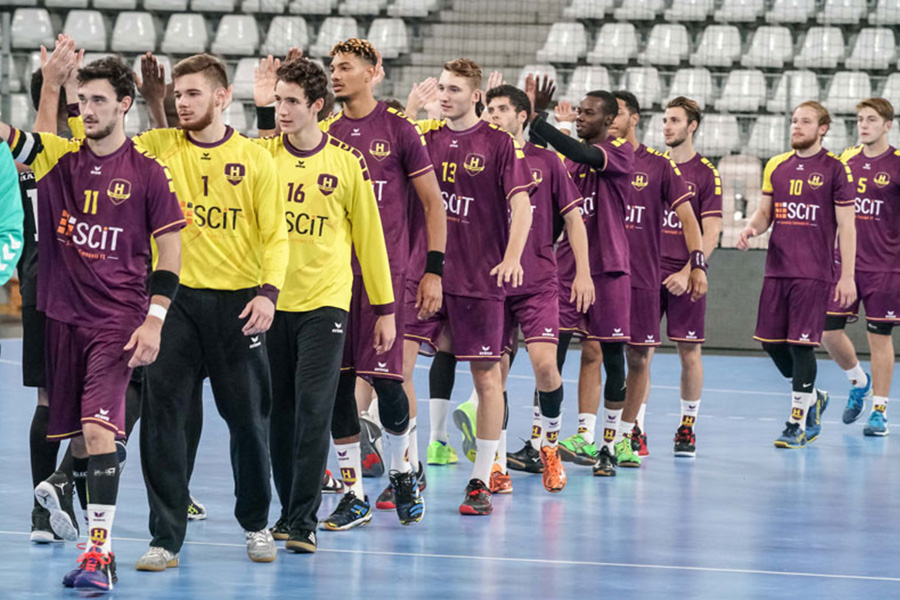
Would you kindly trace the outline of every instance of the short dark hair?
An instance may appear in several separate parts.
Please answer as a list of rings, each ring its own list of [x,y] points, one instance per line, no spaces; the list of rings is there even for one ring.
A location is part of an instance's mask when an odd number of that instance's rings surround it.
[[[112,56],[108,56],[92,62],[80,69],[77,74],[77,81],[80,86],[94,80],[103,79],[109,82],[115,90],[117,101],[121,101],[126,97],[130,97],[133,101],[136,97],[136,90],[133,70],[119,58]]]
[[[640,105],[635,95],[629,91],[623,90],[614,91],[613,94],[617,100],[622,100],[629,112],[633,115],[635,114],[640,115]]]
[[[172,72],[173,80],[183,76],[198,73],[203,73],[216,89],[217,87],[228,88],[228,79],[225,65],[216,57],[207,53],[202,53],[185,58],[174,65]]]
[[[532,105],[530,100],[523,90],[508,84],[504,84],[495,87],[487,91],[485,101],[488,106],[494,98],[507,98],[517,113],[522,112],[526,112],[526,124],[530,118],[532,109]]]
[[[603,108],[605,115],[615,117],[618,112],[618,106],[616,98],[612,93],[604,90],[595,90],[587,93],[586,96],[598,99],[602,101]]]
[[[397,99],[393,98],[387,98],[382,101],[390,108],[392,108],[401,112],[405,112],[405,108],[401,102]]]
[[[328,91],[324,101],[323,107],[320,111],[317,116],[317,120],[321,121],[329,117],[333,113],[335,105],[335,96],[332,91]]]
[[[681,108],[686,112],[688,124],[695,121],[699,127],[702,117],[702,113],[698,103],[691,99],[682,96],[678,96],[670,101],[665,108]]]
[[[32,73],[30,83],[30,94],[34,109],[38,111],[41,98],[41,93],[43,81],[42,69],[37,69]],[[66,89],[60,89],[59,98],[59,109],[64,111],[68,101],[65,90]],[[72,99],[72,103],[78,100],[76,99]]]
[[[369,63],[373,66],[377,65],[378,57],[377,53],[373,45],[367,40],[356,38],[348,38],[350,39],[335,44],[329,54],[332,57],[339,53],[344,54],[352,54],[360,58]]]
[[[302,57],[280,65],[276,72],[276,77],[283,82],[295,84],[302,88],[307,98],[307,105],[311,106],[317,99],[326,99],[328,94],[328,78],[320,66],[306,58]]]

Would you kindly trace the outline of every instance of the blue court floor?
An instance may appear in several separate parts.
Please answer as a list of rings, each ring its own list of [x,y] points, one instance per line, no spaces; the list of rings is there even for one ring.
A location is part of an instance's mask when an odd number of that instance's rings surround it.
[[[672,354],[656,357],[647,425],[651,455],[640,470],[621,470],[616,478],[593,478],[589,469],[568,464],[568,487],[558,496],[544,492],[539,476],[513,473],[514,495],[495,498],[494,514],[488,518],[462,517],[456,512],[472,466],[464,459],[456,466],[429,468],[425,521],[402,528],[393,512],[378,512],[370,526],[347,532],[321,532],[316,556],[282,553],[273,564],[252,564],[246,557],[243,535],[232,515],[233,491],[225,428],[207,393],[205,430],[191,491],[208,508],[209,520],[190,524],[180,568],[161,573],[138,573],[132,567],[147,546],[147,506],[136,443],[132,443],[122,482],[114,530],[114,545],[119,567],[119,584],[111,595],[127,599],[234,598],[602,598],[611,593],[636,598],[900,598],[899,477],[893,474],[899,449],[893,438],[863,438],[861,421],[848,427],[839,422],[847,385],[837,366],[821,361],[819,384],[833,394],[820,439],[805,450],[777,450],[772,446],[790,409],[785,384],[767,358],[707,356],[706,389],[697,428],[697,460],[673,458],[670,441],[678,422],[678,361]],[[20,386],[20,341],[4,339],[0,367],[0,561],[3,572],[1,598],[77,597],[77,592],[61,588],[60,579],[76,562],[75,544],[35,546],[28,542],[31,502],[28,437],[35,393]],[[515,364],[510,382],[510,450],[517,450],[530,429],[532,384],[524,354]],[[578,351],[572,351],[565,368],[564,437],[574,432]],[[420,447],[423,459],[428,438],[428,404],[420,407]],[[421,359],[415,382],[422,397],[427,392],[427,361]],[[459,375],[454,398],[462,401],[471,391],[471,378]],[[365,479],[372,501],[387,481]],[[325,517],[338,499],[327,495],[319,517]]]

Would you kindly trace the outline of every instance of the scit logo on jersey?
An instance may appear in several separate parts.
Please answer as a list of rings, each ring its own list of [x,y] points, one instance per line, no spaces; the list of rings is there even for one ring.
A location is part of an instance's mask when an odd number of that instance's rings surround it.
[[[80,248],[85,247],[90,250],[96,251],[115,252],[117,248],[118,235],[125,229],[118,227],[113,227],[96,224],[92,225],[87,222],[78,220],[64,209],[60,218],[57,233],[67,238],[67,241]],[[91,256],[96,259],[102,256]]]
[[[338,185],[338,181],[337,177],[332,175],[323,173],[319,175],[317,184],[322,194],[327,196],[332,194],[336,189]]]
[[[224,170],[225,176],[227,181],[234,186],[238,185],[244,178],[246,174],[246,170],[243,164],[237,163],[229,163],[225,165]]]
[[[877,187],[882,188],[886,187],[890,184],[891,180],[890,175],[886,172],[879,172],[873,180],[873,182]]]
[[[774,202],[775,215],[775,219],[780,220],[807,221],[813,222],[817,220],[818,211],[820,207],[818,205],[801,202]]]
[[[676,212],[665,208],[663,216],[663,227],[667,229],[682,229],[683,225],[678,217]]]
[[[351,467],[342,467],[340,470],[342,479],[347,486],[351,486],[357,482],[357,477],[355,469]]]
[[[389,142],[384,140],[373,140],[370,145],[369,152],[376,160],[381,161],[388,157],[391,153],[391,147]]]
[[[632,186],[639,192],[646,188],[649,183],[649,178],[647,174],[640,172],[636,172],[632,181]]]
[[[824,178],[822,174],[816,173],[812,173],[807,180],[811,188],[815,190],[821,188],[824,183]]]
[[[625,219],[626,223],[637,225],[642,224],[642,216],[646,207],[641,205],[627,205]]]
[[[469,175],[474,177],[481,173],[485,169],[486,160],[484,156],[476,153],[469,153],[466,157],[463,167]]]
[[[107,191],[107,195],[112,203],[115,205],[119,205],[129,198],[131,194],[131,183],[124,179],[117,178],[110,181]]]

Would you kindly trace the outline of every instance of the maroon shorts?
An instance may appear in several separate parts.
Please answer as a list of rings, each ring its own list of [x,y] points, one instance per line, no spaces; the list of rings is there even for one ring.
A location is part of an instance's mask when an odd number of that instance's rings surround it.
[[[630,331],[631,284],[630,274],[604,274],[592,276],[595,288],[595,301],[587,313],[587,327],[588,339],[603,342],[628,342],[631,336]]]
[[[900,323],[900,273],[856,271],[855,280],[857,291],[857,300],[848,308],[842,308],[834,299],[834,292],[836,285],[832,285],[829,296],[828,315],[847,317],[848,322],[855,322],[858,318],[860,301],[865,308],[866,320],[878,323],[882,322],[896,324]]]
[[[127,366],[132,354],[123,350],[133,332],[83,327],[67,324],[48,317],[46,325],[46,382],[49,404],[48,440],[59,440],[81,435],[83,424],[89,423],[101,426],[113,432],[118,440],[125,437],[125,395],[133,370]]]
[[[376,354],[373,344],[374,327],[379,316],[375,313],[370,303],[361,275],[354,277],[351,303],[342,366],[342,370],[355,369],[358,376],[368,379],[378,377],[402,381],[404,309],[405,275],[392,277],[397,335],[395,342],[390,351],[380,356]]]
[[[576,337],[587,337],[587,318],[585,313],[579,312],[575,303],[569,301],[571,294],[571,282],[565,282],[560,279],[558,283],[558,297],[559,331],[570,333]]]
[[[417,321],[405,335],[406,339],[437,348],[439,337],[446,332],[451,342],[451,351],[459,361],[499,361],[506,342],[505,334],[504,301],[460,296],[444,293],[441,309],[432,317],[423,321]]]
[[[705,342],[705,321],[706,295],[696,301],[692,301],[690,293],[685,293],[679,296],[670,293],[664,285],[660,287],[660,307],[661,315],[665,315],[667,319],[667,335],[670,340],[677,342],[700,343]],[[664,280],[671,273],[663,273]]]
[[[630,333],[631,339],[628,343],[633,346],[640,346],[655,347],[660,345],[660,305],[657,290],[651,290],[639,288],[631,288]]]
[[[755,339],[762,342],[769,342],[816,346],[820,343],[823,330],[831,283],[809,279],[781,278],[765,277],[761,291]]]
[[[407,279],[405,284],[404,303],[404,313],[405,321],[403,333],[403,339],[419,344],[419,353],[425,356],[433,356],[437,351],[436,340],[432,341],[428,335],[434,326],[432,321],[438,319],[436,315],[424,321],[418,319],[418,310],[415,305],[419,281]]]
[[[514,336],[517,328],[521,327],[526,344],[537,343],[547,343],[558,344],[559,325],[559,316],[558,291],[555,285],[533,294],[525,295],[511,295],[507,297],[505,305],[506,333],[507,347],[503,349],[509,351],[515,342]]]

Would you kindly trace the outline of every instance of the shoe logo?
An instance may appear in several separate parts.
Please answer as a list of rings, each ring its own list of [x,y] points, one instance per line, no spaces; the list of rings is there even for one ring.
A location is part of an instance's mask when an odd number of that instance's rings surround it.
[[[809,384],[803,384],[803,386],[801,386],[805,389],[808,389],[812,387],[812,383],[807,383]]]
[[[251,345],[250,343],[249,349],[253,349],[261,346],[260,336],[251,336],[250,341],[251,339]]]
[[[60,492],[61,495],[65,495],[66,491],[66,484],[64,483],[57,483],[52,485],[56,486],[55,487],[59,488]]]

